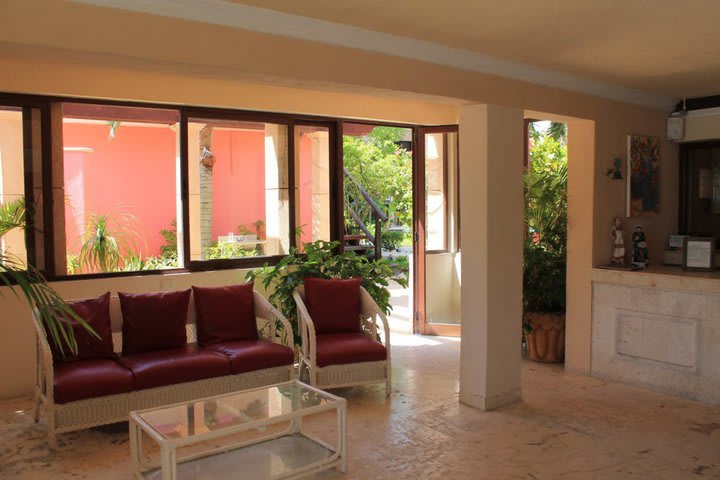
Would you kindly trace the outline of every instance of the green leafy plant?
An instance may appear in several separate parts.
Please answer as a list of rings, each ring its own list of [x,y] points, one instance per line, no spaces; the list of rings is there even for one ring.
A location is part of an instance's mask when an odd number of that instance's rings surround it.
[[[164,240],[164,244],[160,246],[161,257],[174,257],[177,259],[178,250],[177,249],[177,221],[174,219],[171,223],[170,229],[161,229],[160,234]]]
[[[68,253],[67,252],[66,259],[67,273],[70,275],[74,275],[80,273],[81,267],[78,256],[74,254]]]
[[[524,279],[523,300],[525,311],[548,312],[561,312],[565,309],[567,238],[567,186],[568,182],[567,169],[566,146],[549,135],[539,137],[531,151],[531,159],[524,177],[525,191],[525,221],[529,232],[524,243]]]
[[[403,225],[411,226],[412,220],[412,153],[398,144],[404,137],[407,129],[378,126],[366,135],[361,137],[346,135],[343,139],[343,163],[350,173],[372,198],[387,207],[389,222],[396,221]],[[370,219],[369,206],[363,201],[359,200],[352,206],[361,219]],[[346,197],[350,196],[359,199],[358,192],[349,192],[350,184],[346,181]],[[346,217],[346,224],[354,225],[353,219]]]
[[[47,333],[64,356],[66,348],[71,353],[77,353],[77,343],[72,328],[66,320],[71,319],[76,321],[95,337],[99,338],[98,334],[80,317],[79,317],[49,285],[41,272],[11,253],[2,251],[0,255],[0,284],[7,286],[15,297],[24,299],[30,307],[38,310],[40,322]],[[13,201],[0,204],[0,238],[14,229],[26,229],[25,215],[27,210],[24,197]]]
[[[246,248],[242,243],[217,243],[205,248],[205,259],[226,259],[259,256],[263,252],[258,252],[258,248],[250,249]]]
[[[14,229],[24,229],[26,222],[26,204],[24,196],[11,201],[0,204],[0,237]]]
[[[387,230],[382,232],[381,239],[381,245],[384,250],[393,251],[397,251],[402,245],[404,240],[407,235],[404,231],[396,230]]]
[[[99,214],[91,215],[82,239],[82,243],[78,257],[81,266],[87,272],[108,272],[123,270],[123,260],[122,251],[135,251],[135,240],[137,236],[135,225],[137,220],[133,215],[120,213],[118,214]]]
[[[295,303],[292,295],[295,288],[302,285],[304,277],[333,278],[346,278],[361,277],[363,286],[382,310],[388,313],[393,309],[390,303],[389,280],[393,279],[403,286],[407,286],[407,280],[401,276],[397,276],[391,265],[385,260],[373,260],[348,252],[338,255],[336,252],[340,242],[319,241],[305,243],[302,254],[295,248],[276,265],[271,267],[266,264],[262,268],[251,270],[247,275],[247,280],[251,281],[260,280],[265,288],[271,292],[269,299],[290,321],[293,326],[296,344],[299,340],[298,324]]]

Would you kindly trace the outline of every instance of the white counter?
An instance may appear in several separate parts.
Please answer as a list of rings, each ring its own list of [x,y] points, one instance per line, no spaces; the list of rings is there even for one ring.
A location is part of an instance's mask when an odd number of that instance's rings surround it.
[[[720,404],[720,272],[684,272],[679,267],[653,266],[646,270],[634,272],[594,268],[592,274],[593,286],[592,317],[593,325],[591,374],[595,376],[650,388],[674,395]]]

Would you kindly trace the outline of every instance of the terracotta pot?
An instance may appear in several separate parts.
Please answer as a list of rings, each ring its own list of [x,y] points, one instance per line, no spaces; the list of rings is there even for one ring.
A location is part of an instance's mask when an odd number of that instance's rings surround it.
[[[526,312],[526,322],[531,326],[532,331],[526,334],[526,339],[528,355],[531,360],[547,363],[556,363],[564,361],[565,339],[565,313]]]

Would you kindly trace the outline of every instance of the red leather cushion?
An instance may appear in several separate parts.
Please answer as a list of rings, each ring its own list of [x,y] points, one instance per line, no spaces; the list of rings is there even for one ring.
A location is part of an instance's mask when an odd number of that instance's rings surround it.
[[[258,338],[255,314],[254,310],[253,283],[210,288],[192,286],[196,313],[198,343],[205,345],[230,340],[254,340]]]
[[[318,366],[322,367],[330,365],[336,365],[387,360],[387,353],[385,347],[380,343],[369,336],[362,333],[338,333],[334,334],[325,334],[316,336],[316,362]]]
[[[54,366],[54,398],[56,403],[65,403],[85,399],[130,392],[133,388],[133,375],[130,371],[111,359],[91,359],[59,363]]]
[[[183,347],[187,342],[186,331],[187,314],[191,290],[182,291],[135,294],[119,292],[119,296],[123,318],[122,330],[123,342],[123,355],[173,348]]]
[[[117,361],[132,372],[135,390],[157,387],[227,375],[231,374],[230,361],[224,355],[201,349],[191,343],[181,348],[134,354],[122,357]]]
[[[258,340],[242,340],[240,341],[231,341],[213,344],[206,347],[207,350],[224,354],[230,359],[232,368],[232,373],[236,374],[269,368],[292,365],[294,361],[294,354],[292,349],[283,345],[276,344],[268,341]]]
[[[343,279],[325,279],[306,277],[304,281],[305,293],[305,303],[315,328],[316,334],[347,332],[358,332],[360,328],[360,290],[361,278]]]
[[[101,338],[99,339],[90,333],[78,321],[61,312],[60,314],[66,316],[62,321],[71,326],[77,345],[77,354],[73,354],[62,338],[60,346],[56,345],[54,338],[46,328],[48,340],[54,361],[59,362],[114,357],[110,313],[110,291],[96,298],[71,301],[66,302],[76,314],[91,326]]]

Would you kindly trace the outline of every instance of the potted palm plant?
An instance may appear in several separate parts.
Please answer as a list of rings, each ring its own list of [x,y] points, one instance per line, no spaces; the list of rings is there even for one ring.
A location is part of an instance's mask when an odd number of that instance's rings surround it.
[[[524,243],[523,327],[529,359],[542,362],[560,362],[564,360],[565,333],[565,313],[567,238],[567,165],[564,145],[547,136],[541,140],[525,174],[525,218],[527,233]]]

